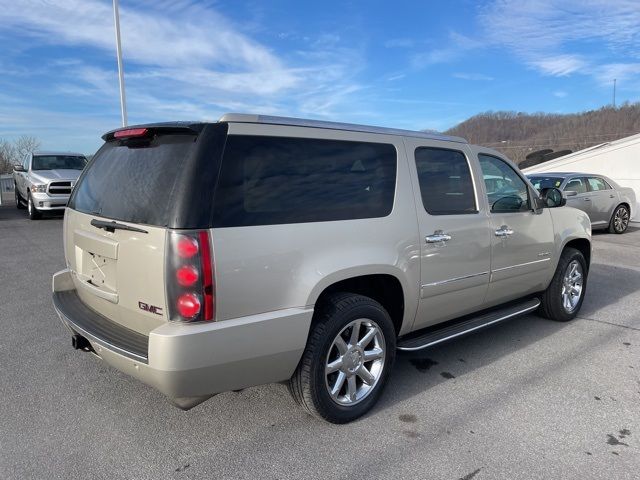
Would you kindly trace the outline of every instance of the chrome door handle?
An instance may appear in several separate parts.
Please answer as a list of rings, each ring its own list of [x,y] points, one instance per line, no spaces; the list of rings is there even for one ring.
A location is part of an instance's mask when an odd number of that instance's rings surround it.
[[[506,237],[511,235],[515,232],[507,226],[505,224],[495,231],[495,236],[500,237]]]
[[[444,242],[448,241],[452,239],[451,235],[445,233],[441,230],[435,230],[434,234],[426,236],[425,239],[426,243],[437,243]]]
[[[591,201],[591,199],[589,198],[584,198],[584,201]]]

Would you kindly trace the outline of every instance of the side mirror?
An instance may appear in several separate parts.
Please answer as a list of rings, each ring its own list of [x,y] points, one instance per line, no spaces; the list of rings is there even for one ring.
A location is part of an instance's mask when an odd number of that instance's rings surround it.
[[[566,199],[560,190],[556,188],[543,188],[540,192],[540,196],[543,201],[548,208],[553,208],[560,207],[566,205]]]
[[[578,195],[578,192],[576,191],[564,191],[565,197],[572,197]]]
[[[19,172],[23,172],[25,171],[24,167],[21,164],[17,164],[13,166],[14,171]]]

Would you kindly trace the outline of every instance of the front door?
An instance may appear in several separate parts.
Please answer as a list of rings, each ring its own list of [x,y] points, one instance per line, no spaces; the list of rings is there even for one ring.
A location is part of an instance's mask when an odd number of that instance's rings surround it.
[[[552,253],[554,249],[554,237],[552,221],[549,209],[534,211],[532,198],[535,194],[525,181],[507,161],[492,154],[479,152],[478,157],[485,182],[485,193],[487,197],[490,213],[492,255],[490,283],[486,299],[487,306],[503,303],[545,289],[552,267]]]
[[[594,223],[592,208],[592,193],[588,190],[586,178],[578,177],[569,179],[563,189],[564,192],[576,192],[576,194],[570,194],[566,196],[567,200],[567,206],[579,209],[585,211],[589,216],[591,222]]]
[[[413,176],[421,244],[421,294],[414,329],[418,329],[481,309],[488,285],[490,264],[490,240],[487,213],[478,200],[472,172],[474,163],[469,161],[470,155],[466,145],[461,144],[459,149],[452,148],[450,143],[430,142],[426,144],[417,139],[406,140],[411,167],[417,173]]]

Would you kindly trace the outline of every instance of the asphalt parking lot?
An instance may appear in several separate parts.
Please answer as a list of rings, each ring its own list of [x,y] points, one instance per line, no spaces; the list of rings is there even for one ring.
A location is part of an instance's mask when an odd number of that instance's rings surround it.
[[[595,233],[594,252],[586,299],[579,318],[567,325],[527,316],[414,355],[400,355],[387,390],[378,406],[364,419],[345,426],[328,425],[305,415],[292,401],[283,385],[268,385],[220,395],[187,412],[174,408],[156,391],[71,348],[70,337],[54,313],[50,298],[50,276],[64,266],[61,217],[32,222],[12,205],[0,209],[0,479],[108,479],[213,478],[288,479],[302,478],[531,479],[579,479],[592,478],[637,479],[640,471],[640,228],[621,236]]]

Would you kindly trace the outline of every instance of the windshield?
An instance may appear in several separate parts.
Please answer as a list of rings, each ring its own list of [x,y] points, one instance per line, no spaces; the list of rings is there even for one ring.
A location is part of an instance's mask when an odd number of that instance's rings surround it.
[[[565,178],[560,177],[548,176],[528,176],[528,178],[534,187],[539,191],[544,188],[559,188]]]
[[[41,155],[37,156],[34,156],[32,162],[32,170],[48,170],[61,169],[82,170],[85,166],[87,162],[86,158],[83,156],[59,155]]]

